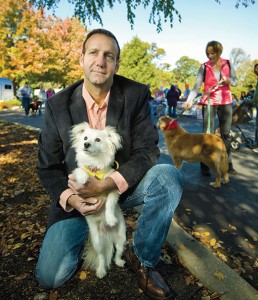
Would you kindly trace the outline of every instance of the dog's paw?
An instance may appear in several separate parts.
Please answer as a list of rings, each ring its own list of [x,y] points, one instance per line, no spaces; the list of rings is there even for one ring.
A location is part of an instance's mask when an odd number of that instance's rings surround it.
[[[85,184],[88,180],[89,176],[87,174],[83,169],[79,168],[77,168],[77,170],[76,168],[74,172],[73,172],[76,178],[76,181],[80,184]]]
[[[108,226],[113,227],[117,224],[118,220],[117,219],[114,215],[106,215],[106,222]]]
[[[221,183],[224,184],[225,184],[229,183],[229,179],[224,180],[226,179],[222,179]]]
[[[115,264],[120,267],[124,267],[125,263],[126,263],[125,260],[124,260],[120,258],[115,258]]]
[[[102,278],[106,275],[106,270],[102,268],[98,268],[96,271],[96,276],[101,279]]]
[[[218,188],[222,185],[215,183],[217,182],[210,182],[210,184],[209,185],[214,188]]]

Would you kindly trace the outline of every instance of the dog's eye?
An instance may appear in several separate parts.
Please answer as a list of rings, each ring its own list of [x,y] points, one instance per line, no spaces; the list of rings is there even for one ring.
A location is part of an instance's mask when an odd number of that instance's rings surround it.
[[[87,140],[89,138],[86,136],[85,135],[84,140]]]
[[[102,140],[100,138],[96,138],[95,140],[96,142],[100,142]]]

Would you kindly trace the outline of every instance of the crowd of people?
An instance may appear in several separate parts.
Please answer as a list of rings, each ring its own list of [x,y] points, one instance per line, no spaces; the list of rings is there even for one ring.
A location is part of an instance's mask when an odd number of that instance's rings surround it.
[[[17,92],[17,98],[21,100],[21,105],[24,109],[25,113],[25,116],[31,116],[42,115],[42,109],[45,105],[45,101],[53,95],[55,94],[55,93],[54,89],[50,88],[47,90],[44,89],[43,85],[40,85],[38,90],[33,94],[28,81],[26,81],[23,86],[20,87]]]
[[[186,84],[184,93],[180,96],[181,92],[172,84],[169,90],[163,96],[160,101],[159,90],[150,104],[154,107],[153,112],[156,116],[167,114],[176,119],[177,106],[179,101],[185,102],[184,109],[190,110],[193,106],[196,98],[202,107],[203,132],[215,133],[215,118],[218,117],[220,134],[225,144],[227,151],[229,163],[229,173],[236,174],[237,172],[233,166],[231,154],[231,144],[232,138],[231,134],[232,120],[233,113],[235,108],[244,102],[244,108],[249,112],[251,120],[253,117],[253,111],[256,106],[256,123],[254,147],[258,146],[257,130],[258,126],[257,106],[257,85],[255,91],[252,85],[248,85],[248,92],[241,92],[239,98],[231,93],[230,86],[237,86],[238,82],[234,68],[230,61],[221,57],[223,51],[223,47],[221,43],[217,41],[210,41],[206,46],[205,50],[208,61],[201,65],[196,76],[196,83],[191,91],[188,84]],[[201,163],[201,173],[205,176],[211,176],[209,169],[205,165]],[[254,72],[258,77],[257,63],[254,67]],[[201,85],[204,85],[203,94],[200,94]],[[162,104],[164,109],[157,110]],[[257,153],[257,148],[252,149]]]

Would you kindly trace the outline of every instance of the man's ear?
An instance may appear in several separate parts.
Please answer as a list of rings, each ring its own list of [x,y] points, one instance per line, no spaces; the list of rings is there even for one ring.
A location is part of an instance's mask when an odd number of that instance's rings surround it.
[[[117,61],[115,69],[115,73],[117,73],[119,69],[120,63],[120,61]]]
[[[80,57],[79,62],[80,66],[83,67],[84,58],[84,54],[82,53]]]

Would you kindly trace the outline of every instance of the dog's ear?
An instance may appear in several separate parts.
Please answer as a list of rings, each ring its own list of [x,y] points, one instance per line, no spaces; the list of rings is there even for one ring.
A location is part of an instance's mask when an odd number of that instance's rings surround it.
[[[84,132],[86,129],[90,128],[90,126],[87,122],[83,122],[73,126],[71,132],[73,137],[74,136],[75,136],[79,134]]]
[[[118,150],[122,148],[122,140],[121,136],[117,133],[115,128],[110,126],[108,126],[103,130],[105,130],[109,137],[113,145],[115,146],[116,150]]]
[[[80,135],[84,133],[90,126],[87,122],[82,122],[84,123],[80,123],[73,126],[70,132],[70,136],[72,143],[72,145],[75,149],[76,147],[76,145],[80,137]]]

